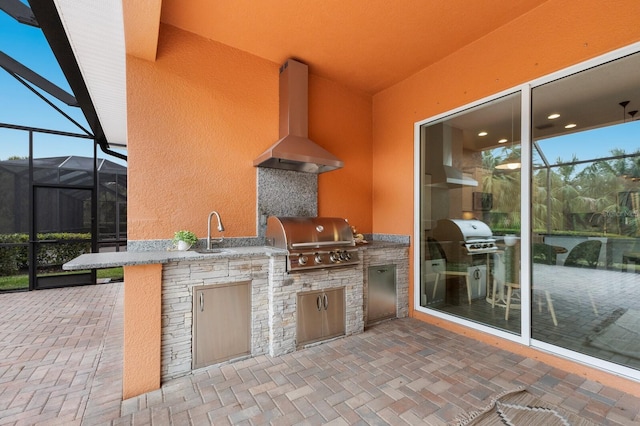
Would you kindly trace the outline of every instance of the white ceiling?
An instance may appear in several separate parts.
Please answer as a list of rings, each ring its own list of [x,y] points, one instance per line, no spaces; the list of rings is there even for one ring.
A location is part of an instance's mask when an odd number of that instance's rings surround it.
[[[79,1],[73,0],[54,0],[58,12],[98,116],[101,125],[111,148],[126,148],[127,136],[126,81],[126,62],[122,0]]]

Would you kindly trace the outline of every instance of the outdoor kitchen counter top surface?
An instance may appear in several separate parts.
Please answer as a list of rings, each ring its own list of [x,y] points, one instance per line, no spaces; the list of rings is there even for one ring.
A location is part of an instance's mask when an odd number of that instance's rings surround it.
[[[207,253],[200,253],[196,251],[173,251],[169,250],[163,251],[108,252],[83,254],[63,265],[63,270],[72,270],[95,269],[125,266],[152,264],[163,264],[175,261],[194,261],[212,259],[229,258],[262,255],[278,255],[286,254],[286,251],[266,246],[251,246],[247,247],[238,247],[222,248],[219,252]]]
[[[357,244],[357,247],[365,249],[375,249],[392,248],[405,247],[409,247],[409,243],[398,242],[392,241],[377,240],[373,240],[363,244]]]

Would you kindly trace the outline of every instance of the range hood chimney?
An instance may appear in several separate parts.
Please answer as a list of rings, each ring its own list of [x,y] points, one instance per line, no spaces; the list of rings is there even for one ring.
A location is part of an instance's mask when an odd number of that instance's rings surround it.
[[[279,140],[252,162],[254,166],[298,171],[318,174],[338,169],[343,167],[343,162],[308,138],[308,65],[289,58],[280,68],[279,83]]]
[[[427,130],[426,139],[429,143],[430,153],[427,166],[427,171],[431,176],[431,182],[430,186],[434,187],[449,188],[455,188],[463,186],[467,186],[478,187],[478,182],[474,179],[453,166],[454,149],[458,151],[460,156],[462,155],[462,146],[454,147],[454,129],[447,125],[441,123],[430,126]],[[461,141],[461,135],[457,138]]]

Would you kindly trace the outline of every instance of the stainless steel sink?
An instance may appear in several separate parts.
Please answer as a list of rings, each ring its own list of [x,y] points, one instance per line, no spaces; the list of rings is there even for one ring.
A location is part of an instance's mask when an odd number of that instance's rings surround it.
[[[203,249],[198,249],[194,250],[198,253],[205,254],[214,254],[231,253],[233,250],[222,248],[214,248],[210,249],[202,248]]]

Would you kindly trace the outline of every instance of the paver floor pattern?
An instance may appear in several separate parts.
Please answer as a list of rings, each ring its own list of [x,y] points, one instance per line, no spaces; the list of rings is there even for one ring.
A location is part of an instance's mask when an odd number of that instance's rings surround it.
[[[119,415],[119,403],[122,394],[121,359],[123,286],[119,284],[78,287],[27,292],[0,294],[0,425],[11,424],[80,424],[87,414],[88,407],[97,412],[102,411],[106,396],[108,410],[114,415]],[[114,374],[113,360],[117,362]],[[110,367],[107,361],[110,357],[112,362]],[[102,392],[108,387],[110,392]]]
[[[604,425],[640,425],[640,399],[585,378],[412,319],[393,320],[376,325],[361,334],[331,341],[276,358],[262,356],[198,370],[187,376],[164,383],[159,390],[121,401],[122,313],[122,283],[95,286],[1,295],[0,350],[0,424],[173,425],[239,424],[248,425],[334,424],[444,425],[462,413],[485,406],[493,394],[523,385],[532,393],[555,405]]]

